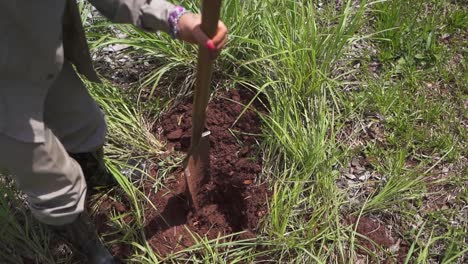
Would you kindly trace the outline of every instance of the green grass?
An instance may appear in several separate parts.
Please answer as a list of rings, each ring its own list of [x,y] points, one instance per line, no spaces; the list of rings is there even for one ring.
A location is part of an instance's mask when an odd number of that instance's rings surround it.
[[[130,263],[253,263],[260,259],[280,263],[354,263],[363,258],[370,263],[382,263],[393,254],[388,248],[362,255],[364,237],[345,221],[348,215],[373,217],[392,227],[392,232],[409,248],[405,263],[464,263],[467,257],[466,184],[466,134],[468,73],[466,65],[467,10],[462,1],[343,1],[338,8],[333,1],[294,1],[290,0],[246,1],[225,0],[223,4],[222,18],[230,29],[230,41],[215,65],[215,88],[219,91],[241,86],[253,89],[265,99],[269,111],[262,116],[263,173],[258,181],[268,183],[273,194],[269,202],[269,212],[256,239],[235,241],[228,237],[211,240],[194,235],[198,244],[161,259],[147,243],[142,214],[151,204],[141,191],[140,182],[151,175],[130,181],[118,171],[129,158],[149,158],[160,166],[159,177],[153,180],[156,191],[162,187],[171,170],[182,161],[178,153],[163,154],[165,145],[149,132],[159,116],[177,103],[177,99],[190,95],[195,78],[196,49],[164,36],[145,32],[126,25],[111,26],[106,20],[87,21],[86,26],[93,51],[114,43],[131,45],[128,52],[156,61],[146,76],[132,85],[123,88],[107,83],[103,85],[88,84],[91,93],[105,111],[109,127],[109,136],[106,148],[108,166],[117,176],[121,188],[106,196],[119,201],[128,201],[132,209],[124,214],[111,211],[109,225],[119,232],[118,237],[102,234],[109,246],[123,244],[131,246]],[[45,263],[68,263],[71,257],[54,253],[48,246],[51,237],[30,215],[18,194],[2,182],[0,205],[0,247],[9,249],[0,253],[1,263],[21,263],[21,256],[28,256]],[[343,173],[353,157],[364,156],[369,164],[365,169],[377,177],[345,187],[336,184],[344,179]],[[185,5],[197,11],[196,1],[181,1]],[[115,31],[126,34],[127,38],[116,38]],[[98,196],[92,199],[97,204],[103,198]],[[131,222],[123,221],[126,215],[131,215]],[[89,6],[83,7],[84,19]],[[371,68],[372,63],[378,65],[377,71]]]

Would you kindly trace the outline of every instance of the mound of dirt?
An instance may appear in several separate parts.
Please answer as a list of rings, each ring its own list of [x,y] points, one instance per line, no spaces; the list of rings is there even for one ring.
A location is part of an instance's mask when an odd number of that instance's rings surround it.
[[[210,102],[207,109],[207,116],[206,129],[210,131],[210,152],[209,181],[203,187],[203,195],[198,203],[203,205],[201,209],[196,211],[189,207],[183,168],[178,168],[174,173],[176,177],[165,183],[166,188],[156,193],[148,194],[150,199],[158,209],[147,208],[146,214],[147,225],[145,229],[149,242],[156,252],[162,255],[188,247],[194,243],[193,233],[213,239],[220,236],[243,231],[247,231],[236,238],[254,237],[260,221],[267,212],[267,186],[256,184],[257,177],[261,171],[262,165],[261,155],[257,142],[260,132],[260,119],[253,106],[242,114],[244,107],[252,98],[252,94],[246,90],[235,90],[217,97]],[[163,131],[163,138],[168,141],[168,147],[178,151],[186,152],[190,146],[192,106],[190,98],[184,103],[180,104],[164,116],[159,123],[155,125],[154,131]]]
[[[373,217],[365,216],[359,217],[359,223],[356,217],[352,216],[345,220],[349,224],[357,224],[356,232],[364,236],[364,237],[357,237],[358,242],[369,251],[377,253],[382,249],[393,253],[394,257],[386,257],[385,263],[404,263],[409,248],[406,242],[399,240],[395,234],[393,234],[391,229],[378,219]],[[366,250],[362,249],[357,252],[367,256]],[[367,239],[363,238],[367,236]]]

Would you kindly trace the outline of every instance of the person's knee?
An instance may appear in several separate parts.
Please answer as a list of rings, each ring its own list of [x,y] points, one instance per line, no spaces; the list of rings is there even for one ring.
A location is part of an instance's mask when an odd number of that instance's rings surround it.
[[[80,166],[76,161],[70,158],[61,144],[51,131],[47,130],[45,143],[27,143],[12,141],[8,141],[0,138],[0,143],[4,143],[9,148],[17,148],[9,156],[4,149],[0,150],[0,163],[7,164],[7,168],[21,191],[26,194],[29,207],[38,220],[47,224],[58,225],[69,223],[79,214],[83,211],[86,192],[86,183]]]
[[[31,211],[36,218],[41,222],[51,225],[64,225],[73,222],[79,214],[84,211],[86,191],[86,185],[78,184],[74,186],[67,186],[55,192],[44,194],[37,194],[33,192],[27,193],[28,200]]]
[[[70,166],[60,174],[49,175],[41,174],[45,181],[32,189],[24,190],[28,198],[29,206],[34,216],[41,222],[51,225],[62,225],[70,223],[84,210],[87,186],[81,170],[76,162],[70,158]]]

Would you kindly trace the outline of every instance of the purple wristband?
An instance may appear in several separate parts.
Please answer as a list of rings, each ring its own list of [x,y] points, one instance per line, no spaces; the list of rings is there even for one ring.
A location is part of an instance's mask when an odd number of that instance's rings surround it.
[[[168,23],[169,25],[172,38],[178,38],[179,29],[178,28],[178,23],[181,16],[188,12],[185,8],[181,6],[176,6],[170,13],[168,19]]]

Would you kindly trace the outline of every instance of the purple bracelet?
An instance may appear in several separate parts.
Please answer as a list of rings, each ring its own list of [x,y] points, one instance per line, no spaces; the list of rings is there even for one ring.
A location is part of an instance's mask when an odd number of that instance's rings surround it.
[[[181,16],[188,12],[185,8],[181,6],[176,6],[173,11],[171,11],[168,18],[168,22],[170,29],[171,35],[174,39],[178,38],[179,31],[178,27],[178,23]]]

